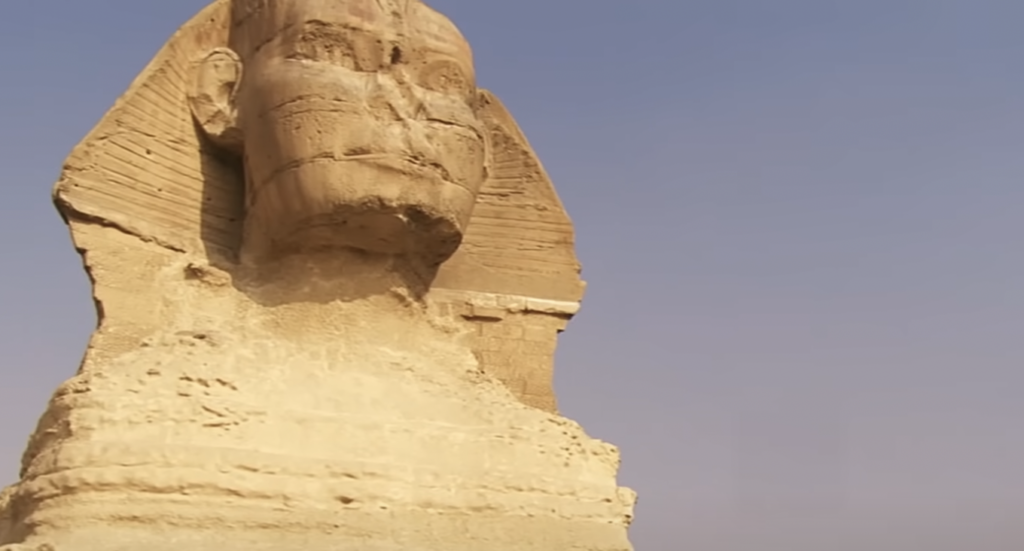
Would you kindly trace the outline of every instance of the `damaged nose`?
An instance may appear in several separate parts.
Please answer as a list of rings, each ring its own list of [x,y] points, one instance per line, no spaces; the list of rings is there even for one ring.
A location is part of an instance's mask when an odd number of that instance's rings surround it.
[[[426,118],[426,108],[402,82],[387,86],[383,86],[381,91],[389,109],[395,117],[397,125],[394,132],[401,140],[406,153],[415,158],[430,157],[435,150],[433,145],[424,125],[415,123]]]

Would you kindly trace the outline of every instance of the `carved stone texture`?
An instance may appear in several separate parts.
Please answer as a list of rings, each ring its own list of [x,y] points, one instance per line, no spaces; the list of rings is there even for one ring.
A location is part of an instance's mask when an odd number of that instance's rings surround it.
[[[93,284],[99,321],[78,373],[56,390],[24,454],[20,481],[0,494],[0,549],[55,549],[67,551],[312,549],[402,551],[626,551],[635,494],[616,485],[619,452],[558,415],[551,380],[557,334],[577,311],[583,290],[570,221],[531,147],[499,100],[475,85],[470,48],[452,23],[418,0],[218,0],[183,26],[69,157],[53,195]]]

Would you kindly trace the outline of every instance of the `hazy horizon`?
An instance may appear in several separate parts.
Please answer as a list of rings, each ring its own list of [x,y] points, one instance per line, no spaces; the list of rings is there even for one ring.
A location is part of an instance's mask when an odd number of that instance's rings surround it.
[[[1016,550],[1024,548],[1023,338],[1024,258],[1018,251],[1024,228],[1024,69],[1023,3],[1005,0],[711,1],[578,2],[434,0],[427,2],[454,20],[474,47],[479,84],[497,94],[514,115],[545,165],[574,223],[588,290],[580,313],[560,338],[555,384],[562,413],[623,450],[620,481],[641,494],[631,538],[638,551],[797,551]],[[39,0],[7,4],[0,20],[0,170],[9,194],[0,204],[0,419],[0,485],[15,481],[21,452],[53,389],[76,370],[95,320],[88,281],[49,195],[65,157],[178,27],[208,1],[165,2]]]

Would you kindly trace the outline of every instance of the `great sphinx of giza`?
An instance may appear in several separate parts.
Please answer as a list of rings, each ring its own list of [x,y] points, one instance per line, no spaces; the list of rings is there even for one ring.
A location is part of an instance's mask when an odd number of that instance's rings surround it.
[[[537,158],[508,112],[493,95],[476,87],[470,48],[452,22],[417,0],[216,0],[177,32],[68,159],[53,195],[91,280],[99,321],[78,373],[56,390],[23,456],[20,482],[0,493],[0,548],[73,551],[259,550],[414,551],[626,551],[635,495],[616,483],[619,453],[558,414],[551,383],[556,336],[576,311],[583,292],[569,219]]]

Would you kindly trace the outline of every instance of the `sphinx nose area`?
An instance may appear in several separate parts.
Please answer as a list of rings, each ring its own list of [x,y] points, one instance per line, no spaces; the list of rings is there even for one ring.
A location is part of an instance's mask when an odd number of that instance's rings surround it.
[[[428,119],[428,109],[420,99],[416,97],[407,83],[398,80],[392,85],[382,87],[383,98],[397,120],[398,126],[396,135],[400,136],[407,152],[413,155],[430,153],[434,151],[434,147],[426,131],[426,126],[418,123]]]

